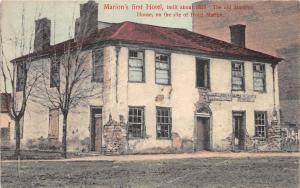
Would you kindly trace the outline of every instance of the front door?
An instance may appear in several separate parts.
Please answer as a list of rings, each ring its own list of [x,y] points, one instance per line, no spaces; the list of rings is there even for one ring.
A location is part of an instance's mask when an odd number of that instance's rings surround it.
[[[102,142],[102,116],[101,109],[95,108],[91,110],[91,130],[91,151],[94,151],[101,152]]]
[[[203,117],[197,117],[196,135],[196,142],[195,147],[196,151],[207,150],[211,149],[210,148],[210,129],[209,118]]]
[[[95,151],[101,152],[102,142],[102,118],[101,114],[96,114],[95,117],[95,134],[96,132],[95,137]]]
[[[245,126],[244,113],[242,112],[234,112],[233,115],[233,149],[236,150],[244,150],[245,144]]]

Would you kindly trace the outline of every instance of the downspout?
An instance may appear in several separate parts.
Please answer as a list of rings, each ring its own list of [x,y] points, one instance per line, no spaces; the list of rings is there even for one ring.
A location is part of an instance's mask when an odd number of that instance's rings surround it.
[[[275,86],[275,70],[277,63],[274,63],[270,66],[272,67],[272,71],[273,85],[273,108],[272,117],[273,117],[272,121],[277,122],[278,120],[276,108],[276,100],[275,91],[276,93]]]
[[[116,96],[116,103],[118,103],[118,86],[119,72],[118,74],[119,68],[119,55],[120,47],[118,46],[116,46],[116,84],[115,88]]]

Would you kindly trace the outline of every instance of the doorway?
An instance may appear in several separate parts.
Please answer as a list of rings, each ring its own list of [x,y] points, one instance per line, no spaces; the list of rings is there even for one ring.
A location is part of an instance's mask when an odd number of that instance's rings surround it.
[[[233,132],[232,142],[233,148],[234,151],[243,150],[245,149],[245,113],[243,112],[233,112]]]
[[[101,152],[102,142],[102,109],[100,108],[91,108],[91,151]]]
[[[206,150],[210,150],[210,121],[209,117],[197,117],[196,128],[196,139],[195,150],[197,151]]]

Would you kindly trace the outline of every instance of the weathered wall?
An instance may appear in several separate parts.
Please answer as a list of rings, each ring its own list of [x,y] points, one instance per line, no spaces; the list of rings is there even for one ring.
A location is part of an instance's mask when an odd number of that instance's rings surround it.
[[[90,106],[102,106],[103,104],[102,96],[101,92],[103,89],[102,83],[92,83],[90,79],[88,79],[84,82],[83,87],[88,87],[92,84],[96,85],[95,89],[98,94],[83,103],[79,104],[76,108],[70,110],[68,117],[67,142],[68,140],[68,151],[85,151],[89,150],[90,134]],[[21,147],[26,149],[28,145],[28,141],[32,140],[36,140],[40,138],[48,138],[49,124],[49,108],[45,104],[48,104],[46,99],[43,106],[40,99],[39,99],[34,96],[39,95],[46,94],[37,89],[33,89],[32,94],[29,99],[26,110],[24,118],[24,122],[23,137],[21,140]],[[35,61],[31,64],[32,66],[29,75],[32,76],[35,71],[50,71],[50,59],[43,59],[41,60]],[[92,64],[92,55],[91,51],[83,51],[80,55],[85,57],[86,63],[84,69],[91,70]],[[63,131],[63,117],[60,111],[59,122],[59,139],[61,142]],[[54,88],[50,89],[50,80],[46,75],[45,81],[48,88],[50,92],[56,89]],[[60,84],[60,88],[64,88],[63,74],[61,70],[61,74],[60,76],[61,80]],[[20,103],[21,92],[17,92],[18,102]],[[40,78],[37,84],[44,84],[44,80]],[[19,108],[22,105],[18,104]],[[39,100],[39,103],[35,102]]]
[[[157,106],[172,108],[172,133],[177,135],[178,140],[192,141],[193,139],[195,105],[198,101],[199,97],[198,89],[195,86],[195,57],[191,55],[186,55],[174,53],[171,54],[171,86],[164,86],[155,84],[155,52],[152,50],[145,50],[145,83],[128,83],[128,73],[123,70],[127,70],[128,62],[128,48],[121,48],[119,56],[119,72],[122,71],[119,75],[119,83],[117,108],[118,114],[112,115],[115,117],[122,114],[127,122],[128,110],[128,106],[145,106],[145,114],[146,138],[129,140],[130,152],[156,152],[160,149],[169,150],[173,150],[172,145],[175,143],[170,140],[162,140],[156,138],[156,119],[155,114]],[[267,111],[269,123],[271,120],[271,116],[273,108],[273,92],[272,69],[270,64],[266,64],[266,80],[267,86],[265,93],[253,92],[253,83],[252,62],[245,62],[245,68],[246,92],[236,92],[236,94],[247,94],[256,96],[255,102],[239,102],[234,98],[232,102],[222,101],[213,101],[210,105],[213,114],[212,131],[213,149],[218,150],[230,150],[230,143],[225,139],[231,135],[232,131],[232,111],[246,111],[246,120],[247,132],[251,138],[254,134],[254,111]],[[220,93],[231,93],[231,64],[230,60],[214,59],[210,59],[211,65],[210,71],[211,81],[211,92]],[[277,80],[275,80],[276,96],[276,103],[278,106],[278,91]],[[158,95],[161,100],[156,100]]]
[[[90,106],[103,106],[102,116],[104,125],[108,122],[111,114],[112,119],[118,123],[120,115],[124,117],[124,121],[127,122],[128,112],[128,106],[144,106],[145,112],[146,137],[139,139],[128,139],[128,153],[135,153],[140,152],[149,153],[193,151],[193,146],[196,104],[203,101],[200,96],[199,91],[195,86],[196,75],[195,74],[195,56],[180,54],[175,52],[165,51],[171,54],[171,85],[167,86],[155,84],[155,51],[152,49],[145,49],[145,83],[128,83],[128,47],[122,47],[120,48],[111,46],[104,48],[104,82],[97,86],[102,95],[96,98],[91,99],[88,104],[78,106],[78,107],[70,112],[68,120],[68,151],[86,151],[89,149],[90,133]],[[266,64],[266,79],[267,87],[265,93],[258,93],[253,91],[252,72],[252,62],[245,62],[245,67],[246,91],[236,93],[253,95],[257,96],[254,102],[240,102],[235,98],[231,101],[212,101],[209,105],[212,111],[212,142],[213,150],[231,150],[230,139],[232,131],[232,111],[245,111],[247,131],[251,138],[254,134],[254,111],[268,111],[268,120],[270,123],[273,106],[273,92],[272,69],[270,64]],[[43,137],[47,139],[49,126],[49,113],[48,109],[30,101],[25,115],[24,128],[24,137],[21,144],[26,147],[26,142],[30,139]],[[229,60],[210,58],[210,70],[211,92],[231,94],[231,61]],[[159,139],[156,138],[156,106],[165,107],[171,107],[172,113],[172,134],[173,140]],[[59,124],[60,123],[59,138],[61,141],[62,135],[62,115],[60,115]],[[278,105],[278,83],[276,78],[276,103]],[[88,57],[87,64],[87,68],[91,68],[91,56]],[[103,138],[103,147],[107,144]],[[49,60],[43,62],[49,65]],[[277,77],[277,68],[275,71]]]
[[[223,16],[215,18],[199,17],[193,17],[193,31],[215,38],[230,42],[230,33],[229,26],[236,24],[246,24],[246,47],[280,57],[284,59],[278,66],[279,80],[281,116],[283,124],[295,124],[300,128],[300,100],[299,96],[300,90],[300,74],[299,51],[300,41],[299,35],[300,29],[299,24],[300,10],[299,1],[239,1],[238,5],[242,6],[245,5],[252,6],[254,9],[234,10],[229,11],[223,8],[214,11],[222,14]],[[200,1],[193,4],[195,5],[212,4],[221,6],[232,5],[232,6],[236,4],[236,2],[230,1]],[[202,10],[193,9],[193,13],[200,13]],[[212,11],[211,9],[207,11]]]
[[[231,91],[231,65],[230,61],[226,60],[217,59],[213,59],[211,62],[211,87],[212,92],[213,92],[256,95],[255,102],[240,102],[235,98],[230,102],[226,102],[218,101],[212,102],[210,106],[213,113],[213,140],[215,149],[230,149],[230,145],[226,141],[222,141],[225,137],[230,137],[232,132],[232,111],[245,111],[246,123],[246,128],[248,133],[250,137],[254,136],[255,132],[254,119],[254,111],[267,111],[269,124],[272,118],[273,104],[273,87],[272,68],[270,64],[266,64],[266,93],[256,92],[253,91],[253,77],[252,62],[244,62],[245,70],[245,92],[237,92]],[[276,96],[275,97],[277,106],[279,103],[278,98],[278,83],[275,79]]]

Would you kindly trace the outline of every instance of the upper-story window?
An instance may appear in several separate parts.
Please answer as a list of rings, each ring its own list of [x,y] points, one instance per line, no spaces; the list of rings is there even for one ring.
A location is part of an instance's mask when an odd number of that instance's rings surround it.
[[[264,92],[266,87],[265,82],[265,65],[263,64],[253,64],[253,81],[254,91],[259,91]]]
[[[156,54],[155,60],[156,68],[156,83],[158,84],[162,84],[169,85],[170,83],[170,56],[166,54]]]
[[[93,59],[92,76],[92,81],[95,82],[103,82],[103,67],[104,63],[103,52],[102,50],[96,50],[98,51],[93,51]]]
[[[143,82],[144,80],[144,53],[141,51],[130,50],[129,53],[128,71],[128,78],[130,82]]]
[[[19,62],[21,63],[17,63],[17,74],[16,87],[16,91],[23,91],[25,88],[25,63],[23,62]]]
[[[243,90],[245,89],[244,78],[244,64],[241,62],[232,62],[232,90],[237,91]]]
[[[50,87],[59,87],[60,83],[60,62],[58,58],[53,58],[51,63],[50,78]]]
[[[205,59],[197,59],[196,62],[196,87],[201,88],[208,88],[210,87],[209,82],[209,60]]]

